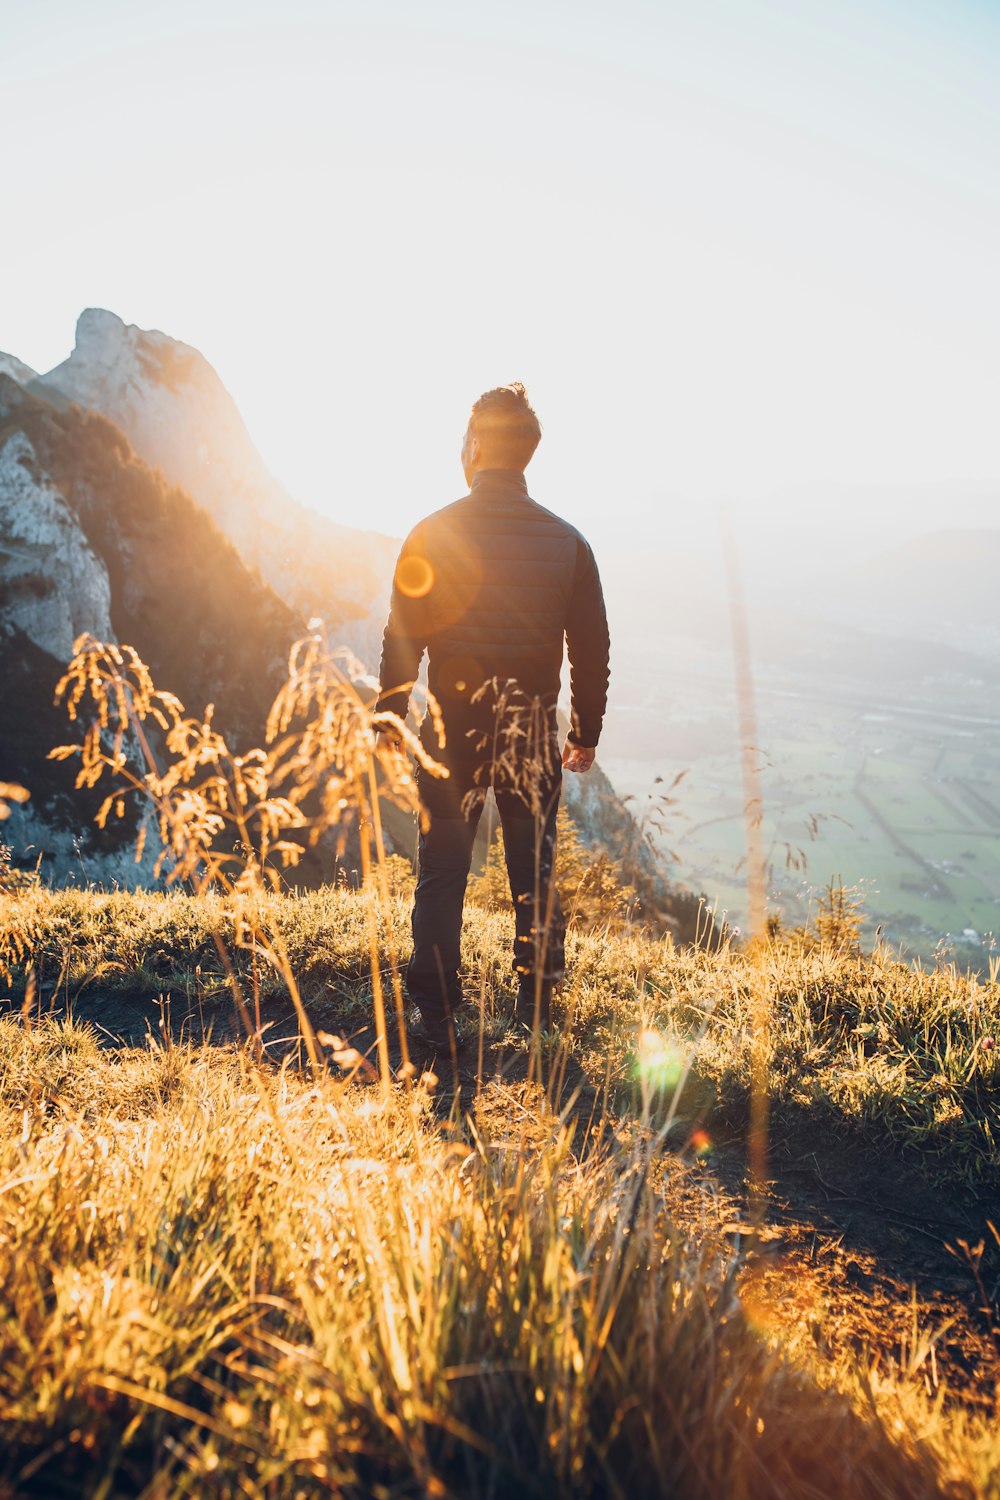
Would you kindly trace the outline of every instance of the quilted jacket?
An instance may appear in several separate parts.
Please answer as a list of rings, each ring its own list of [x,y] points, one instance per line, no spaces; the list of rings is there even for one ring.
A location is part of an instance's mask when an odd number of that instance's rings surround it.
[[[405,717],[424,651],[428,652],[428,688],[440,707],[446,728],[449,759],[457,757],[490,733],[498,699],[540,702],[554,729],[565,640],[570,662],[572,743],[596,747],[605,713],[609,670],[609,634],[600,578],[591,548],[575,528],[530,498],[522,472],[488,469],[475,474],[470,494],[421,521],[405,540],[396,566],[389,619],[384,633],[377,709]],[[429,714],[424,720],[421,737],[436,754],[439,749]]]

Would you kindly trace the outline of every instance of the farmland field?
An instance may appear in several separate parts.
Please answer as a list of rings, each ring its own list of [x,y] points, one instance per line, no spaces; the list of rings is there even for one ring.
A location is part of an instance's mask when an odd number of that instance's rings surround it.
[[[769,690],[766,680],[757,693],[764,830],[770,906],[791,923],[802,921],[815,903],[815,893],[833,880],[855,887],[863,894],[868,934],[881,927],[884,940],[906,955],[926,960],[943,951],[985,973],[1000,924],[1000,720],[987,711],[954,713],[903,704],[875,707],[869,700],[821,702],[801,688]],[[661,742],[673,749],[670,761],[619,753],[618,739],[603,762],[617,790],[631,797],[640,816],[664,782],[686,769],[656,841],[675,856],[674,877],[705,894],[739,926],[746,918],[744,800],[734,719],[724,711],[732,690],[721,673],[712,692],[706,678],[676,680],[650,703],[643,736],[659,723]]]

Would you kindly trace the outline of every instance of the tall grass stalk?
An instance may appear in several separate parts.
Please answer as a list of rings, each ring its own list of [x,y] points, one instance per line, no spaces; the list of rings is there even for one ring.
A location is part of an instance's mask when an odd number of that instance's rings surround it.
[[[748,620],[736,541],[728,508],[723,511],[724,553],[728,585],[732,643],[739,722],[741,766],[743,779],[749,931],[751,940],[759,940],[764,936],[766,917],[766,892],[763,838],[763,806]],[[769,1124],[768,1053],[772,1020],[766,1001],[766,990],[759,988],[753,1020],[754,1052],[748,1143],[748,1152],[754,1187],[753,1213],[758,1220],[762,1218],[766,1207],[767,1148]]]
[[[179,699],[156,688],[144,663],[131,647],[104,644],[84,635],[75,644],[75,655],[55,692],[73,720],[89,714],[82,744],[58,747],[53,757],[80,757],[77,787],[93,787],[106,778],[114,783],[97,813],[98,825],[125,814],[126,795],[151,804],[160,841],[155,871],[199,893],[222,891],[232,908],[238,944],[252,952],[256,1010],[258,957],[281,975],[294,1006],[312,1068],[321,1067],[317,1039],[280,935],[266,922],[262,894],[280,888],[282,872],[296,867],[307,846],[336,833],[342,842],[352,822],[358,829],[364,883],[372,885],[373,846],[379,871],[386,862],[379,797],[389,797],[410,813],[421,815],[414,783],[401,758],[378,747],[377,732],[388,717],[406,748],[433,774],[447,774],[426,753],[411,730],[391,716],[372,716],[364,693],[365,681],[355,663],[331,655],[316,634],[291,647],[288,676],[268,716],[265,748],[237,754],[214,727],[211,705],[200,720],[187,717]],[[382,1092],[392,1085],[385,1008],[376,929],[370,931],[371,978]],[[236,1008],[259,1056],[261,1028],[251,1020],[241,984],[224,945],[216,934],[217,955],[228,976]],[[405,1057],[405,1025],[395,952],[389,958]],[[151,738],[160,736],[167,763],[162,771]],[[142,857],[149,824],[142,818],[136,858]]]

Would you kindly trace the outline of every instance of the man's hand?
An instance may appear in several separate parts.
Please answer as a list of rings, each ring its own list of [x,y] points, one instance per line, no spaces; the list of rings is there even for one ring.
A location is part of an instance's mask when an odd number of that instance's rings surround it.
[[[562,754],[562,765],[565,771],[577,773],[587,772],[593,766],[596,754],[596,748],[578,746],[567,740],[564,746]]]

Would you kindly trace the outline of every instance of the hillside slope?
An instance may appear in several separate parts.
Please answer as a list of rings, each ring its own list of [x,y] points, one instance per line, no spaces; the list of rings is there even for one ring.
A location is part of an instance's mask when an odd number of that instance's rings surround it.
[[[121,432],[103,417],[73,409],[59,411],[0,374],[0,703],[0,761],[6,777],[28,785],[33,799],[5,824],[5,838],[19,853],[42,858],[48,877],[61,882],[74,873],[134,884],[138,874],[126,849],[135,828],[127,823],[100,840],[91,825],[94,798],[72,792],[73,768],[44,759],[47,748],[71,737],[65,713],[52,705],[53,690],[80,632],[133,645],[150,667],[156,685],[177,694],[194,713],[214,702],[217,724],[239,745],[255,744],[284,669],[288,646],[303,630],[302,620],[247,569],[235,548],[191,497],[140,461]]]

